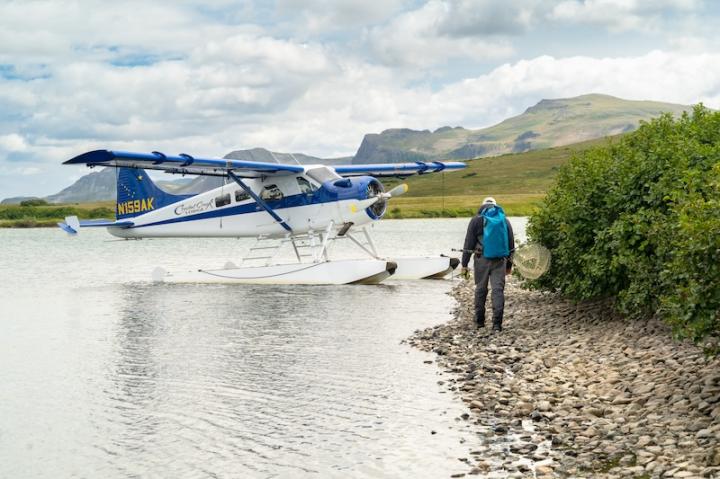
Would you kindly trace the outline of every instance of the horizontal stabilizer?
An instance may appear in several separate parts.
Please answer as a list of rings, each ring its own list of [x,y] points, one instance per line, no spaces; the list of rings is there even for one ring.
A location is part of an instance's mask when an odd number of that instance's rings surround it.
[[[73,235],[78,233],[80,228],[91,227],[108,227],[129,228],[135,224],[131,221],[118,221],[107,219],[80,220],[75,216],[70,216],[65,218],[65,223],[56,223],[61,229],[69,234]]]
[[[67,224],[66,223],[58,222],[57,225],[64,231],[71,235],[76,235],[78,231]]]

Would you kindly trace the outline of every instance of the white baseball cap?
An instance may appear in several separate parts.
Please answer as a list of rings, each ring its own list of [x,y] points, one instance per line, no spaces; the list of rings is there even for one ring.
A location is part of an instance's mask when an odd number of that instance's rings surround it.
[[[486,204],[497,205],[497,204],[496,200],[492,197],[487,197],[483,200],[483,204]]]

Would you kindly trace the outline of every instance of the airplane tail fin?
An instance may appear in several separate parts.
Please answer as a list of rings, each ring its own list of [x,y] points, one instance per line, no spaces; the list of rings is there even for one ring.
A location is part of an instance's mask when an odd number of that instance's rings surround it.
[[[118,220],[137,216],[171,204],[186,198],[192,195],[175,195],[167,193],[155,185],[145,170],[137,168],[128,168],[122,167],[118,169],[117,184],[117,193],[116,216]]]

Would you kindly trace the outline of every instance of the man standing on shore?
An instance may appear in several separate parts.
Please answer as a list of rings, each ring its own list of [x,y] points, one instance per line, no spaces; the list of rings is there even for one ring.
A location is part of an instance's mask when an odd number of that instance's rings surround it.
[[[474,251],[475,309],[475,321],[478,328],[483,328],[485,324],[485,306],[489,283],[492,291],[493,331],[502,331],[502,325],[504,310],[504,295],[505,277],[512,271],[512,253],[515,248],[514,237],[512,227],[503,210],[492,197],[486,197],[477,215],[473,217],[468,226],[463,250],[461,274],[467,276],[470,257]]]

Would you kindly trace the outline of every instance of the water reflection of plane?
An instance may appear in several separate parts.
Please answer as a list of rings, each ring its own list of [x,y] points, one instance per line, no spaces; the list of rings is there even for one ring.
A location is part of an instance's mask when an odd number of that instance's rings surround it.
[[[457,267],[458,259],[445,257],[381,257],[366,226],[385,216],[389,200],[407,191],[407,186],[403,183],[386,192],[378,177],[405,177],[416,174],[428,174],[463,169],[465,165],[459,162],[425,162],[337,166],[267,163],[226,159],[195,158],[185,154],[170,156],[159,152],[143,153],[97,150],[72,158],[64,163],[118,168],[116,219],[80,221],[77,217],[69,217],[58,226],[74,235],[83,227],[105,227],[114,236],[130,239],[172,237],[253,237],[259,240],[239,265],[229,262],[224,268],[211,270],[203,269],[181,274],[170,274],[160,269],[154,274],[155,280],[170,282],[256,283],[271,284],[376,284],[393,275],[397,278],[410,279],[442,277]],[[172,195],[158,188],[146,173],[146,169],[161,170],[171,174],[217,176],[225,178],[231,182],[198,195]],[[333,244],[344,240],[357,246],[366,256],[362,259],[330,259]],[[297,262],[280,263],[275,260],[282,248],[292,248]]]

